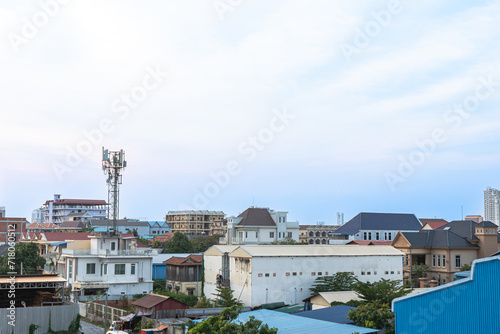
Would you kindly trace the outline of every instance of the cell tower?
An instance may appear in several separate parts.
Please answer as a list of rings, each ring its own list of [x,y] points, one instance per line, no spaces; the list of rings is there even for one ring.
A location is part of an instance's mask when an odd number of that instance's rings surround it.
[[[125,153],[123,150],[117,151],[110,151],[102,147],[102,158],[104,174],[108,176],[106,182],[108,186],[108,203],[109,207],[108,212],[108,232],[111,234],[116,234],[117,228],[117,221],[119,218],[119,185],[122,184],[122,170],[127,166],[127,162],[125,160]],[[112,221],[112,227],[109,229],[109,222]]]

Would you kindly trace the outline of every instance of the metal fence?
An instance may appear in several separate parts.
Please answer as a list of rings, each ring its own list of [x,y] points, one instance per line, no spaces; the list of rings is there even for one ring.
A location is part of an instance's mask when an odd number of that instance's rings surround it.
[[[51,329],[55,331],[63,330],[67,330],[71,321],[74,320],[79,312],[79,306],[75,304],[71,305],[49,306],[39,307],[16,308],[14,314],[15,318],[14,326],[8,323],[13,319],[10,309],[6,308],[0,310],[0,333],[5,333],[24,334],[29,333],[29,328],[32,323],[40,327],[34,333],[47,333],[48,331],[49,315],[51,320]]]

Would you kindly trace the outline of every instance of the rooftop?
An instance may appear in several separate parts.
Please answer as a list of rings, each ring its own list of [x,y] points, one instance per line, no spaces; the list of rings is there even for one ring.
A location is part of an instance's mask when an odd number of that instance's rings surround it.
[[[79,199],[60,199],[58,200],[49,200],[45,202],[45,205],[49,205],[50,202],[53,202],[55,206],[56,205],[70,204],[77,205],[107,205],[107,202],[104,200],[99,200]]]
[[[249,208],[242,213],[238,217],[243,219],[238,223],[238,226],[265,226],[276,227],[276,224],[272,218],[270,214],[268,209],[262,208]]]
[[[386,213],[369,213],[361,212],[333,233],[334,234],[338,234],[353,235],[362,230],[389,230],[393,231],[412,230],[418,231],[422,226],[421,222],[416,217],[414,214]]]
[[[435,248],[443,247],[444,248],[476,248],[480,247],[469,242],[464,238],[454,233],[450,230],[436,229],[438,230],[422,230],[418,232],[401,232],[405,239],[409,242],[412,247]]]
[[[222,211],[217,211],[199,210],[182,210],[178,211],[168,211],[167,215],[224,215],[226,214]]]
[[[132,303],[133,305],[145,308],[151,308],[169,299],[170,297],[152,293],[148,295],[139,299]]]
[[[202,255],[190,255],[186,257],[177,257],[173,256],[167,260],[162,263],[164,263],[168,265],[187,266],[192,265],[201,265],[202,259]]]
[[[391,246],[380,246],[374,247],[372,246],[350,245],[269,245],[241,245],[229,255],[235,257],[243,256],[245,253],[252,257],[277,257],[294,256],[298,257],[303,256],[377,256],[381,255],[392,256],[402,256],[403,253]]]

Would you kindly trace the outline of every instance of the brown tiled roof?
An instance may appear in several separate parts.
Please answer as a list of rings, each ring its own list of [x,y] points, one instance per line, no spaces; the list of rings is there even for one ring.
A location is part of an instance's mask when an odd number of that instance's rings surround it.
[[[238,224],[238,226],[270,226],[277,227],[269,212],[267,209],[259,208],[249,208],[238,216],[239,217],[243,218]]]
[[[171,297],[151,293],[151,294],[139,299],[132,303],[133,305],[145,308],[151,308],[170,298]]]
[[[70,232],[46,232],[42,234],[45,235],[46,240],[49,241],[58,241],[77,240],[89,240],[90,233],[86,232],[76,232],[78,233]]]
[[[171,232],[167,232],[161,235],[155,236],[153,239],[153,241],[164,242],[170,241],[173,237],[174,235],[175,234]]]
[[[201,255],[190,255],[187,257],[172,257],[169,259],[163,262],[164,263],[170,265],[181,265],[179,266],[188,265],[201,265],[202,257]]]

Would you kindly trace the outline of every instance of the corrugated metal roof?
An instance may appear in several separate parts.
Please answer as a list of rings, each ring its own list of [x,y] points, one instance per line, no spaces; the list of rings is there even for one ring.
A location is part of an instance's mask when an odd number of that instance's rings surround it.
[[[230,256],[235,256],[237,255],[239,248],[253,257],[268,257],[303,256],[378,256],[382,255],[391,256],[402,256],[403,253],[391,246],[376,246],[378,247],[359,245],[323,245],[319,246],[313,245],[242,245],[231,253]]]
[[[67,280],[61,277],[53,275],[49,276],[43,276],[21,277],[16,277],[15,279],[15,283],[29,283],[50,282],[66,282]],[[0,277],[0,284],[10,283],[10,278],[8,277]]]
[[[297,313],[293,315],[309,318],[326,321],[344,324],[353,324],[354,322],[346,317],[351,309],[355,309],[355,307],[348,306],[344,305],[339,305],[337,306],[327,307],[315,310]]]
[[[367,333],[375,333],[379,330],[348,325],[301,317],[289,314],[268,310],[257,310],[259,311],[254,311],[242,313],[238,316],[237,321],[245,322],[248,321],[250,316],[252,316],[266,324],[271,328],[274,327],[278,329],[278,333],[297,334],[301,334],[305,333],[312,334],[317,334],[334,333],[338,334]]]
[[[148,309],[153,307],[169,299],[171,297],[155,294],[150,294],[146,296],[139,299],[132,303],[133,305],[146,308]]]

